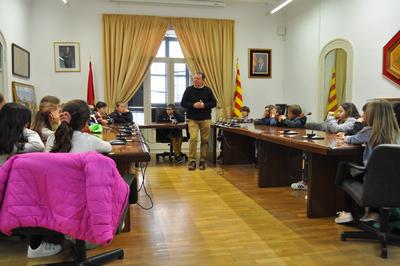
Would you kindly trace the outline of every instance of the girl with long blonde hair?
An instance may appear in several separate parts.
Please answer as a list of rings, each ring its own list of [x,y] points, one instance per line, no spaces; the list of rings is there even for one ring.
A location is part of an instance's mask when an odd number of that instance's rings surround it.
[[[59,105],[51,102],[42,102],[39,107],[39,111],[36,114],[33,123],[32,129],[38,133],[43,141],[46,142],[48,137],[56,130],[59,124],[59,114],[61,110]]]
[[[378,145],[385,144],[400,144],[400,132],[392,104],[385,100],[376,100],[368,103],[365,116],[366,118],[367,126],[357,134],[353,136],[345,137],[345,141],[349,143],[360,144],[364,141],[365,147],[363,158],[364,165],[366,165],[373,151]],[[353,218],[350,212],[342,211],[337,213],[340,215],[335,219],[335,223],[346,223],[352,221]],[[364,222],[373,221],[371,220],[377,221],[379,217],[378,213],[369,212],[369,208],[366,206],[364,216],[359,220]],[[354,177],[360,174],[362,177],[362,173],[355,172],[349,174]]]
[[[364,153],[364,163],[367,162],[372,152],[375,147],[381,144],[400,144],[400,133],[398,124],[395,116],[394,111],[392,104],[385,100],[377,100],[369,103],[368,104],[366,112],[366,119],[367,123],[371,128],[371,135],[368,142],[366,143],[366,147]]]

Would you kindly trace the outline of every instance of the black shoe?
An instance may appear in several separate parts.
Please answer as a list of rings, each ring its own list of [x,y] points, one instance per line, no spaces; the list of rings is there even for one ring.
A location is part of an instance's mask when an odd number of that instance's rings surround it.
[[[199,170],[205,170],[206,169],[206,165],[205,161],[200,161],[199,168]]]
[[[196,168],[196,161],[192,161],[190,162],[189,162],[188,166],[188,170],[195,170]]]
[[[176,163],[180,164],[184,162],[184,158],[181,156],[176,156],[175,159],[175,163]]]

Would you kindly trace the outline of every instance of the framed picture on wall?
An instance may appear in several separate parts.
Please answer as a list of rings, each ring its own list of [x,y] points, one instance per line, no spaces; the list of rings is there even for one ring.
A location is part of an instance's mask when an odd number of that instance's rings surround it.
[[[34,86],[13,81],[12,84],[12,91],[14,103],[15,102],[23,105],[31,110],[33,114],[35,114],[38,108],[37,107],[36,97],[34,89]]]
[[[80,72],[80,46],[78,42],[54,42],[54,50],[55,72]]]
[[[383,70],[382,68],[383,75],[391,81],[398,86],[400,86],[400,32],[399,30],[385,46],[384,45],[383,52]]]
[[[249,78],[271,78],[271,49],[262,49],[250,48],[249,51]]]
[[[12,46],[12,74],[18,76],[25,78],[29,78],[30,76],[30,53],[26,50],[19,46],[13,43]]]

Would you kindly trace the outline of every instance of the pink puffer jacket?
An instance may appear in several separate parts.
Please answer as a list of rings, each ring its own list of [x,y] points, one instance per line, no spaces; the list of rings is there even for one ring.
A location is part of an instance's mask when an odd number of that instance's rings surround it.
[[[95,152],[77,154],[69,153],[31,153],[16,155],[7,160],[0,169],[0,230],[5,234],[10,235],[13,229],[20,227],[41,227],[49,229],[80,239],[103,245],[111,241],[119,225],[120,219],[128,201],[129,187],[120,175],[113,160]]]

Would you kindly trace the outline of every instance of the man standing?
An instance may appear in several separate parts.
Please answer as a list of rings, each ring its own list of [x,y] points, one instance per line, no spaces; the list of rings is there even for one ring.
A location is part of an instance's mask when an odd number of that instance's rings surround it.
[[[204,85],[205,74],[201,72],[197,72],[194,77],[193,85],[187,88],[186,89],[182,98],[181,105],[187,109],[187,114],[190,138],[189,145],[189,159],[188,170],[196,170],[196,156],[198,137],[198,133],[200,130],[201,141],[200,158],[199,169],[203,171],[206,167],[206,161],[211,119],[211,109],[216,106],[216,100],[210,88]]]

